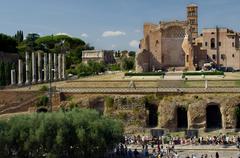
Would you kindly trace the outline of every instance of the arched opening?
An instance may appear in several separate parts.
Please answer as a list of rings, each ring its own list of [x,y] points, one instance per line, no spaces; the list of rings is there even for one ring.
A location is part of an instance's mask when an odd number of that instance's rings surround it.
[[[211,48],[215,48],[215,39],[213,38],[211,38]]]
[[[92,110],[93,109],[97,111],[102,115],[103,115],[104,111],[104,98],[100,97],[96,97],[98,98],[94,98],[89,101],[89,106]]]
[[[148,111],[147,125],[150,127],[156,127],[158,123],[158,106],[154,104],[148,104],[150,105],[146,105],[146,108]]]
[[[206,116],[207,128],[222,128],[222,117],[219,106],[216,104],[211,105],[213,104],[209,105],[208,105],[206,109]]]
[[[188,122],[187,113],[187,109],[184,107],[178,107],[177,110],[177,128],[188,128]]]
[[[40,107],[37,109],[37,113],[44,113],[48,112],[48,109],[45,107]]]
[[[240,103],[236,108],[235,112],[236,116],[236,128],[240,129]]]

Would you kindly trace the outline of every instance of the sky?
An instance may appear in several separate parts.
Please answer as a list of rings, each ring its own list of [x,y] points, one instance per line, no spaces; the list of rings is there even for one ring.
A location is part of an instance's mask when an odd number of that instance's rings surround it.
[[[199,32],[203,28],[218,27],[227,27],[240,32],[240,9],[239,0],[0,0],[0,32],[10,35],[14,35],[17,30],[23,30],[24,34],[31,33],[38,33],[42,36],[52,34],[62,33],[83,39],[86,42],[98,49],[119,50],[137,50],[139,41],[143,36],[143,26],[144,22],[158,23],[163,20],[186,20],[186,6],[191,3],[197,4],[199,8]]]

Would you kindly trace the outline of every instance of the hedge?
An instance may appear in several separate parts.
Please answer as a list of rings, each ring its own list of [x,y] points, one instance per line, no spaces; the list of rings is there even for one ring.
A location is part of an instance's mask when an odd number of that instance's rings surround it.
[[[205,75],[224,75],[224,72],[222,71],[208,71],[206,72],[185,72],[184,71],[183,76],[190,76]]]
[[[125,73],[125,76],[162,76],[166,74],[163,72],[144,72],[142,73]]]

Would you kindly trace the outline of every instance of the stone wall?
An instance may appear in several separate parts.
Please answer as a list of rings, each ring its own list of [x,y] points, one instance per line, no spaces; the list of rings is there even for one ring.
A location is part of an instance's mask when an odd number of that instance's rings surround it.
[[[235,111],[236,107],[240,104],[240,94],[228,95],[230,94],[187,94],[185,95],[180,95],[166,96],[159,104],[159,127],[161,128],[176,129],[177,127],[177,120],[176,111],[177,107],[184,107],[187,109],[188,123],[188,127],[189,129],[196,128],[206,128],[206,108],[211,105],[216,105],[219,107],[222,117],[222,128],[225,129],[231,129],[236,128],[236,124],[237,118]],[[164,115],[167,113],[169,115]]]
[[[231,94],[227,93],[191,94],[181,94],[177,93],[171,94],[156,94],[144,95],[132,94],[128,95],[110,94],[93,94],[55,93],[52,99],[53,103],[53,109],[56,110],[60,107],[64,107],[77,106],[83,108],[91,108],[96,110],[105,115],[122,120],[126,128],[127,133],[132,133],[142,131],[146,128],[153,127],[174,130],[178,129],[179,119],[177,109],[181,108],[186,109],[187,121],[187,127],[184,129],[205,129],[207,126],[207,107],[214,105],[219,109],[221,115],[221,119],[220,121],[222,129],[236,129],[237,117],[239,122],[240,118],[236,114],[236,109],[240,104],[240,93]],[[6,109],[12,109],[14,110],[9,112],[18,112],[27,111],[33,104],[34,99],[43,94],[39,92],[1,92],[0,94],[0,111],[4,111]],[[157,121],[156,125],[152,126],[153,124],[148,121],[153,119],[151,115],[152,113],[157,116]]]
[[[240,94],[233,94],[229,95],[228,93],[214,94],[204,94],[168,94],[148,95],[91,95],[87,96],[86,94],[76,94],[72,95],[73,97],[72,102],[76,102],[78,104],[82,107],[98,108],[98,106],[101,106],[103,113],[110,116],[122,119],[127,126],[143,127],[148,127],[149,111],[146,105],[157,105],[158,107],[156,112],[158,115],[158,123],[155,127],[170,129],[174,130],[178,128],[178,116],[177,109],[182,108],[186,109],[187,113],[187,122],[188,126],[185,128],[192,129],[202,129],[206,128],[207,123],[206,116],[206,110],[208,106],[212,105],[216,105],[220,108],[221,115],[222,129],[232,129],[236,128],[236,124],[237,118],[235,110],[240,103]],[[106,105],[106,98],[110,98],[109,97],[113,99],[112,105]],[[70,93],[65,95],[71,95]]]

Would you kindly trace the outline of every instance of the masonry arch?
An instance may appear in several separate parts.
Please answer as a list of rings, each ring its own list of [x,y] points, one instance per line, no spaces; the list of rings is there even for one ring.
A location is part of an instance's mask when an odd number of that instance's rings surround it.
[[[177,107],[177,128],[188,128],[188,121],[187,112],[187,108],[180,106],[182,107]]]
[[[150,127],[156,127],[158,124],[158,106],[154,104],[147,104],[146,107],[147,111],[148,109],[147,125]]]
[[[46,107],[40,107],[38,108],[37,109],[37,113],[44,113],[48,112],[48,108]]]
[[[240,105],[239,103],[235,109],[236,121],[236,128],[239,129],[240,129]]]
[[[207,105],[206,110],[206,128],[222,128],[222,115],[220,109],[220,105],[215,103],[211,103]]]

